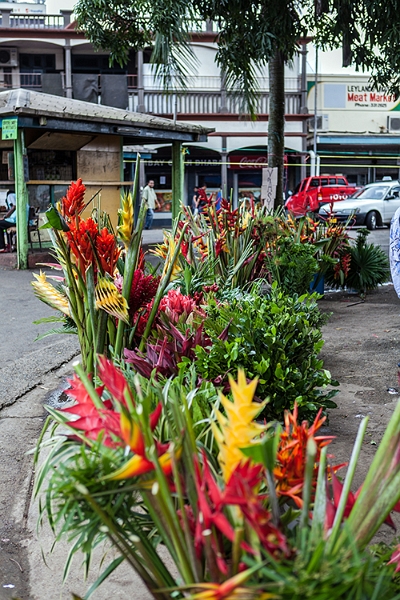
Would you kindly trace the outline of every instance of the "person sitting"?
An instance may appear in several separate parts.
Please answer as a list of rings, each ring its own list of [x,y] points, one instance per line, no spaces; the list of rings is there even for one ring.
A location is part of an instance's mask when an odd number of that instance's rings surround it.
[[[5,233],[7,229],[11,228],[16,226],[16,207],[12,206],[7,212],[4,217],[4,218],[0,220],[0,252],[6,252],[5,237]]]
[[[10,203],[11,207],[8,211],[0,221],[0,252],[3,253],[7,251],[5,240],[5,233],[9,228],[16,227],[17,223],[17,215],[16,206]],[[28,204],[26,207],[26,219],[27,225],[29,218],[29,210],[30,208]]]

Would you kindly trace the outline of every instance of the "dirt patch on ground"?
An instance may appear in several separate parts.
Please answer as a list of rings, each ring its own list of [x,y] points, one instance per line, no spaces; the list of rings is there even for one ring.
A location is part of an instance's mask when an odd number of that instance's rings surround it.
[[[329,424],[324,430],[337,437],[331,446],[337,462],[348,461],[362,417],[369,416],[368,428],[355,480],[357,486],[362,483],[389,420],[400,397],[395,391],[400,390],[398,378],[400,355],[400,301],[395,293],[392,285],[387,285],[368,295],[364,303],[357,296],[345,294],[328,294],[320,302],[321,311],[331,313],[328,324],[322,329],[325,343],[321,356],[324,361],[324,365],[340,383],[339,392],[335,400],[339,407],[329,412]],[[384,527],[377,538],[389,542],[393,535],[389,528]]]

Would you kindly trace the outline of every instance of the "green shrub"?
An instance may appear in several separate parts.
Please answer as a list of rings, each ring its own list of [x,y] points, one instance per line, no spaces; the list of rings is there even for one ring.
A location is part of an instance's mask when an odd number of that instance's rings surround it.
[[[331,408],[337,406],[331,399],[335,392],[320,389],[333,383],[329,372],[323,369],[323,362],[318,358],[323,342],[320,328],[326,319],[319,311],[315,295],[288,296],[274,284],[269,295],[263,297],[255,294],[245,294],[240,298],[233,297],[229,304],[220,305],[215,301],[208,307],[208,317],[205,322],[205,330],[212,340],[212,347],[207,349],[198,347],[196,351],[196,369],[200,377],[214,381],[218,378],[224,382],[229,372],[236,373],[238,367],[244,367],[248,378],[260,377],[256,393],[258,397],[270,399],[264,414],[265,418],[281,420],[285,409],[293,409],[294,403],[298,403],[301,416],[311,418],[320,407]],[[220,337],[226,326],[228,330],[227,335]]]
[[[316,251],[315,246],[311,244],[293,241],[291,238],[281,238],[267,260],[268,268],[271,274],[272,281],[276,281],[283,290],[285,292],[290,295],[301,295],[307,293],[314,275],[318,270],[319,266],[317,258],[315,257]]]

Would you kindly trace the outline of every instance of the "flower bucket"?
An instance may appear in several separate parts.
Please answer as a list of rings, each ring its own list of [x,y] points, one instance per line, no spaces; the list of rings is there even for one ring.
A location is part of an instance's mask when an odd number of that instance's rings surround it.
[[[310,284],[310,292],[316,292],[322,295],[324,295],[324,275],[323,275],[319,273],[315,273],[313,277],[313,279]]]

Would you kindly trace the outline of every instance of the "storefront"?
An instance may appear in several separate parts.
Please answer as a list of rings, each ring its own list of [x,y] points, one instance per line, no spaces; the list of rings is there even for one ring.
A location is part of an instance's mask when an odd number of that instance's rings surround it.
[[[2,134],[0,142],[2,157],[0,186],[4,189],[15,187],[17,202],[17,255],[19,268],[27,268],[28,243],[26,221],[26,205],[32,205],[41,212],[63,195],[71,180],[81,177],[86,187],[88,200],[96,196],[99,208],[109,213],[112,223],[116,225],[121,193],[133,183],[124,179],[122,148],[124,144],[163,143],[172,144],[173,150],[170,210],[176,213],[184,185],[182,177],[182,143],[206,141],[209,130],[197,125],[178,123],[148,115],[127,112],[123,110],[20,89],[0,92],[0,115]]]

